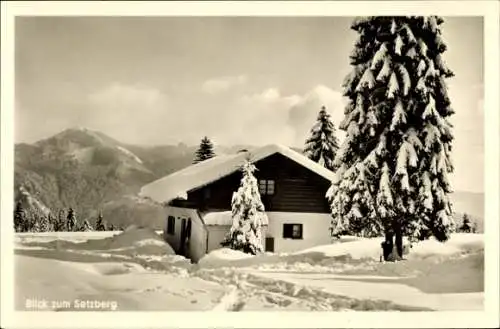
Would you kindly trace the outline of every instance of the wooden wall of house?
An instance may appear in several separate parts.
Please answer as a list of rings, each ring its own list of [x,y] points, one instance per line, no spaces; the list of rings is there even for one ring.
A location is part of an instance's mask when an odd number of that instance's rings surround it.
[[[328,203],[325,197],[326,192],[330,186],[330,182],[322,177],[280,154],[275,154],[254,164],[258,169],[255,174],[257,179],[264,179],[275,180],[275,193],[271,196],[261,196],[267,211],[301,212],[318,213],[329,213],[330,211]],[[188,193],[188,202],[195,204],[201,209],[213,211],[220,210],[230,210],[232,194],[239,187],[241,176],[240,172],[234,173],[206,186]]]

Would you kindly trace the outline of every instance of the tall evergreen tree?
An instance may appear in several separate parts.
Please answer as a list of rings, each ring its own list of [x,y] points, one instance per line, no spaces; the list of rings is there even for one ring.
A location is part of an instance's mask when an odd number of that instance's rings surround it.
[[[66,223],[67,227],[67,231],[71,232],[72,231],[76,231],[77,229],[77,222],[74,210],[71,208],[69,208],[67,216],[67,220]]]
[[[27,220],[25,211],[20,201],[16,202],[16,207],[14,213],[14,228],[15,232],[22,232],[26,230],[26,220]]]
[[[317,118],[317,121],[311,130],[311,136],[306,141],[304,149],[304,154],[312,160],[319,163],[328,169],[334,170],[333,162],[338,148],[338,140],[337,140],[335,127],[325,106],[322,106]]]
[[[352,71],[344,81],[344,94],[349,100],[340,129],[346,130],[346,137],[336,156],[335,163],[339,169],[327,196],[332,203],[332,232],[341,231],[357,223],[374,234],[385,233],[386,243],[393,245],[394,235],[398,255],[402,256],[402,234],[406,235],[412,240],[428,237],[426,232],[432,234],[440,241],[446,241],[454,227],[451,205],[448,195],[452,192],[447,175],[454,170],[450,157],[453,137],[449,117],[454,113],[447,92],[445,79],[454,76],[442,58],[446,47],[441,35],[442,18],[434,16],[424,17],[365,17],[356,19],[351,26],[359,35],[351,59]]]
[[[197,163],[211,158],[215,156],[213,144],[208,137],[205,136],[201,141],[198,149],[195,153],[195,159],[194,157],[193,163]]]
[[[264,209],[264,206],[261,200],[257,180],[252,173],[257,169],[253,164],[248,161],[242,167],[242,177],[239,189],[233,193],[231,207],[232,205],[232,217],[233,221],[232,226],[221,245],[233,249],[238,250],[255,255],[263,251],[261,228],[263,222],[267,222],[267,216]]]

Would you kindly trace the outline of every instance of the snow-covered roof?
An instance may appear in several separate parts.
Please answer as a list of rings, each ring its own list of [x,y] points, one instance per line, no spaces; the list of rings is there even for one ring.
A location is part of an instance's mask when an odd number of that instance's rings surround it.
[[[203,215],[203,222],[208,226],[231,226],[233,222],[232,213],[231,211],[221,211],[219,212],[210,212]],[[262,225],[268,225],[268,220],[267,216],[263,216],[262,221]]]
[[[334,173],[303,155],[285,146],[277,144],[271,144],[249,151],[226,155],[220,155],[210,159],[197,163],[143,186],[139,194],[150,198],[158,202],[168,202],[176,198],[187,199],[187,192],[204,186],[233,173],[238,170],[244,164],[247,156],[251,162],[256,162],[277,153],[281,154],[306,168],[330,181],[334,178]]]

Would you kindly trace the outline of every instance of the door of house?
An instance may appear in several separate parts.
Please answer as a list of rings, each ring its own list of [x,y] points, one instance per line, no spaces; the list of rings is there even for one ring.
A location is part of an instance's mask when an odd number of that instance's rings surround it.
[[[191,233],[191,220],[190,218],[186,220],[187,219],[183,217],[181,225],[180,243],[179,254],[185,256],[187,255],[185,255],[189,248],[188,247],[189,240]]]
[[[268,252],[274,252],[274,237],[266,237],[265,242],[265,251]]]

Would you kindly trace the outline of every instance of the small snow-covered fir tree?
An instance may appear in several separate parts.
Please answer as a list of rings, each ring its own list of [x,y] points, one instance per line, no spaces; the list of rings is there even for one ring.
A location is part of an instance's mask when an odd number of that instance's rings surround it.
[[[339,167],[336,178],[327,194],[332,204],[332,234],[351,228],[353,223],[372,231],[372,235],[385,234],[387,243],[396,243],[398,254],[402,256],[402,234],[414,240],[432,235],[444,242],[455,228],[449,195],[452,191],[447,175],[454,170],[450,157],[453,137],[449,117],[454,113],[447,92],[445,79],[454,76],[443,59],[446,46],[441,35],[442,18],[434,16],[424,17],[412,16],[390,17],[358,17],[352,24],[352,29],[358,32],[359,36],[351,56],[352,71],[344,81],[344,94],[349,100],[340,129],[346,131],[346,138],[337,153],[334,166]]]
[[[64,210],[60,209],[57,216],[58,217],[53,219],[54,223],[53,224],[55,233],[56,232],[65,231],[67,226],[66,224]]]
[[[311,130],[311,136],[306,141],[304,149],[304,154],[312,160],[319,163],[328,169],[334,170],[333,163],[338,147],[338,141],[335,132],[336,132],[334,124],[331,119],[329,112],[328,114],[324,105],[318,114],[317,121]]]
[[[28,217],[29,219],[28,220],[29,224],[26,226],[28,227],[27,231],[36,233],[41,232],[40,217],[37,211],[36,210],[32,210],[29,215]]]
[[[66,223],[67,227],[66,227],[69,232],[78,230],[77,229],[77,222],[74,210],[71,208],[69,208],[67,216],[67,220]]]
[[[48,231],[51,232],[56,232],[57,230],[57,218],[55,217],[50,213],[49,212],[47,219],[48,217]]]
[[[232,218],[233,222],[230,230],[221,244],[226,247],[255,255],[263,251],[261,228],[262,224],[267,221],[267,216],[262,202],[260,196],[257,180],[253,174],[256,168],[248,159],[242,167],[242,177],[239,189],[233,193],[232,200]]]
[[[96,231],[106,231],[106,226],[103,219],[102,213],[99,213],[96,223],[95,228]]]
[[[469,217],[468,214],[465,213],[463,216],[462,223],[461,227],[460,225],[459,231],[462,232],[468,233],[472,232],[472,225]]]
[[[51,231],[50,225],[50,221],[48,216],[47,215],[41,214],[39,217],[40,227],[40,231],[43,232],[47,232]]]
[[[14,213],[14,228],[15,232],[21,232],[25,231],[26,227],[26,220],[27,220],[25,211],[21,203],[22,202],[17,201],[16,206]]]
[[[93,229],[89,222],[87,221],[89,220],[85,220],[83,224],[80,228],[80,231],[88,232],[93,231]]]
[[[213,144],[208,137],[205,136],[201,141],[198,149],[195,154],[195,157],[193,163],[197,163],[211,158],[215,156]]]

